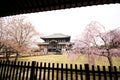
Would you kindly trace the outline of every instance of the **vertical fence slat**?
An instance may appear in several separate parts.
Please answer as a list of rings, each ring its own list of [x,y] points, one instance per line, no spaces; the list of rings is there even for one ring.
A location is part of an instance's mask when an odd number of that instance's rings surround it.
[[[23,80],[25,79],[25,72],[26,66],[26,62],[24,62],[23,66],[24,66],[22,79]]]
[[[14,61],[12,68],[13,68],[12,77],[13,80],[14,80],[14,79],[15,75],[14,77],[15,73],[16,65],[16,61]]]
[[[32,61],[31,71],[30,76],[30,80],[35,80],[35,69],[36,61]]]
[[[29,77],[28,79],[29,75],[29,74],[30,62],[28,62],[27,67],[26,78],[26,80],[29,80]]]
[[[56,80],[59,80],[59,63],[57,63],[57,67],[56,74]]]
[[[2,66],[0,75],[1,79],[0,77],[1,80],[4,78],[2,78],[3,76],[2,75],[4,67],[5,61],[3,61],[1,62]]]
[[[83,68],[82,70],[82,65],[80,65],[80,80],[83,80],[83,70],[82,72]]]
[[[9,61],[5,61],[5,65],[3,71],[3,78],[5,79],[7,77],[5,76],[6,74],[7,62]]]
[[[96,80],[95,72],[95,68],[93,64],[92,67],[92,72],[93,80]]]
[[[12,61],[10,65],[9,77],[10,80],[13,80],[10,78],[12,78],[13,66],[14,62]]]
[[[75,64],[75,76],[76,80],[78,80],[77,68],[77,64]]]
[[[98,76],[98,80],[101,80],[101,75],[100,70],[100,66],[97,66]]]
[[[52,80],[54,80],[54,63],[52,63]]]
[[[107,80],[106,69],[104,65],[103,67],[103,72],[104,80]]]
[[[42,62],[40,63],[39,74],[39,80],[43,80],[41,79],[42,77]]]
[[[16,65],[17,69],[16,67],[17,70],[16,71],[15,80],[18,80],[18,72],[20,64],[19,60],[17,63],[17,67]]]
[[[86,72],[85,76],[86,80],[90,80],[89,68],[89,65],[87,64],[85,64],[85,72]]]
[[[63,80],[63,64],[61,64],[61,80]]]
[[[68,65],[66,63],[66,80],[68,80]]]
[[[35,76],[35,80],[39,79],[38,78],[38,61],[36,64],[36,69]]]
[[[46,80],[46,63],[44,63],[44,69],[43,76],[43,80]]]
[[[48,80],[50,80],[50,63],[48,63],[48,78],[47,76]]]
[[[21,80],[21,76],[23,64],[23,60],[20,64],[20,68],[19,75],[19,79],[17,80]]]
[[[2,80],[1,74],[2,70],[2,66],[3,68],[2,64],[2,60],[0,60],[0,80]]]
[[[72,64],[70,64],[70,72],[71,80],[73,80],[73,73],[72,68],[73,70]]]
[[[7,66],[8,64],[7,68],[6,73],[7,71],[6,76],[6,80],[10,77],[8,76],[9,74],[8,75],[10,66],[10,62],[11,61],[7,62]]]
[[[118,80],[117,69],[115,65],[114,67],[114,71],[115,77],[114,75],[115,78],[113,79]]]
[[[109,74],[109,80],[112,80],[112,67],[110,66],[108,66]]]

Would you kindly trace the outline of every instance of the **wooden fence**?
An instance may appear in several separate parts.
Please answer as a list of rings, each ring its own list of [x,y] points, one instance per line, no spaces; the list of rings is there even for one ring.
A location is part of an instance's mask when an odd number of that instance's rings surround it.
[[[113,66],[112,70],[110,66],[107,67],[103,66],[102,67],[98,66],[94,67],[96,66],[90,66],[87,64],[83,65],[79,65],[75,64],[76,65],[71,64],[67,65],[69,64],[58,64],[50,63],[34,62],[36,61],[30,62],[24,62],[20,61],[16,62],[12,61],[6,62],[8,61],[0,61],[0,80],[120,80],[120,67]]]

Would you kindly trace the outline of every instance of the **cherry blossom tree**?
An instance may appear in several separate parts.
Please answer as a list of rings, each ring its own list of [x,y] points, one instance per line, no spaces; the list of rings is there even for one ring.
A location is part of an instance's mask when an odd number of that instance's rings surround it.
[[[6,39],[2,40],[6,43],[3,44],[7,43],[6,44],[7,47],[8,45],[13,48],[13,49],[17,51],[16,56],[16,61],[19,54],[20,53],[26,53],[29,48],[29,47],[33,42],[33,37],[40,35],[35,31],[35,30],[33,25],[28,21],[27,21],[26,17],[22,16],[10,16],[12,17],[8,17],[4,18],[5,20],[6,21],[1,23],[5,25],[4,26],[6,27],[2,28],[3,26],[0,27],[1,30],[5,32],[5,35],[1,37]],[[1,34],[0,37],[2,34],[0,33]]]
[[[6,19],[4,18],[0,18],[0,55],[5,55],[6,56],[6,60],[9,61],[9,58],[11,54],[11,51],[13,54],[14,50],[13,52],[14,49],[10,46],[9,42],[10,44],[9,40],[10,42],[10,37],[8,36],[9,34],[5,31],[7,31],[6,27],[7,27],[6,23]]]
[[[120,56],[120,29],[118,28],[110,31],[106,31],[105,27],[98,22],[96,21],[92,21],[91,23],[86,26],[84,31],[82,35],[83,36],[77,37],[77,38],[74,42],[73,48],[70,52],[69,50],[69,53],[74,54],[88,54],[88,60],[89,64],[90,64],[94,65],[95,63],[94,64],[95,57],[99,56],[103,56],[107,58],[110,66],[112,67],[113,66],[113,62],[112,57],[116,57]],[[75,58],[73,55],[72,58],[74,57]]]
[[[106,31],[104,26],[99,23],[95,21],[92,22],[88,25],[87,26],[84,32],[84,40],[82,40],[88,44],[88,53],[86,54],[89,54],[93,56],[92,59],[94,59],[94,55],[104,56],[107,57],[107,58],[109,62],[110,66],[113,66],[112,56],[115,56],[116,55],[115,51],[118,51],[120,49],[117,49],[119,44],[120,44],[119,41],[120,43],[120,37],[119,33],[120,31],[113,30],[111,31]],[[118,56],[120,54],[118,53],[117,53]],[[116,49],[118,50],[116,50],[114,51],[114,49]]]

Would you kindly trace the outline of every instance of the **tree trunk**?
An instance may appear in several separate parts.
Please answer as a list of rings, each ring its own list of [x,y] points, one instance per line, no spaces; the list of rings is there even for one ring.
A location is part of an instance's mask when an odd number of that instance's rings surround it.
[[[9,61],[10,54],[8,52],[4,52],[6,53],[6,61]]]
[[[18,59],[18,55],[19,55],[17,51],[15,59],[15,63]]]
[[[90,52],[88,55],[88,61],[89,65],[95,65],[95,59],[92,53]]]
[[[112,70],[113,68],[113,64],[112,57],[110,53],[109,49],[107,49],[108,57],[107,56],[109,63],[109,64],[111,67]]]

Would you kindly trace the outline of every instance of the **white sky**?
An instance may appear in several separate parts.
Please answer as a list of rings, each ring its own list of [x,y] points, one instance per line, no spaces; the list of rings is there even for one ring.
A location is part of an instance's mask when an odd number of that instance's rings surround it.
[[[96,21],[101,22],[99,23],[105,26],[107,30],[112,29],[119,27],[120,27],[120,4],[111,4],[109,5],[103,5],[84,7],[75,8],[67,9],[58,10],[43,12],[36,13],[26,14],[26,17],[27,15],[30,21],[35,26],[36,30],[45,35],[49,35],[55,33],[62,33],[68,35],[70,35],[73,40],[76,36],[81,34],[86,26],[92,21]]]

